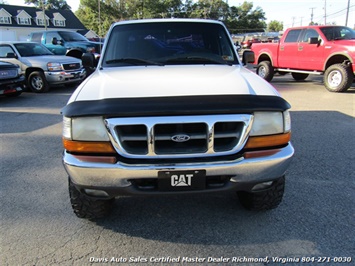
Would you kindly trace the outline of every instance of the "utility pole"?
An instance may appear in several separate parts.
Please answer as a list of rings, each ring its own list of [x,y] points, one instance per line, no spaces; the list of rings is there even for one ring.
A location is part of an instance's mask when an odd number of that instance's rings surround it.
[[[300,22],[300,26],[302,26],[302,23],[303,17],[300,17],[301,21]]]
[[[98,23],[99,21],[98,29],[98,33],[100,39],[101,37],[101,13],[100,0],[98,0]]]
[[[315,24],[313,22],[313,10],[316,8],[314,7],[310,8],[312,10],[311,13],[311,25]]]
[[[326,0],[324,0],[325,4],[324,2],[324,25],[327,25],[327,19],[326,21],[327,16],[326,11]]]
[[[296,17],[292,17],[292,27],[294,27],[294,22]]]
[[[47,31],[47,22],[46,24],[47,20],[46,22],[45,8],[43,0],[41,0],[42,7],[43,19],[45,27],[45,31]]]
[[[347,26],[348,22],[348,18],[350,6],[350,0],[348,0],[347,10],[346,17],[345,26]]]

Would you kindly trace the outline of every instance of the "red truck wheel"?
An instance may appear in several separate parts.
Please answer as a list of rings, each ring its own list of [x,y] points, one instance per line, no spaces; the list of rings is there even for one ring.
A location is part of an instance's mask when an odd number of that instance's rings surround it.
[[[274,68],[272,67],[271,62],[267,61],[263,61],[258,64],[256,71],[257,74],[264,79],[269,82],[273,79],[274,73]]]
[[[349,67],[342,64],[334,64],[327,68],[324,75],[324,84],[327,90],[331,92],[345,92],[351,85],[354,77]]]

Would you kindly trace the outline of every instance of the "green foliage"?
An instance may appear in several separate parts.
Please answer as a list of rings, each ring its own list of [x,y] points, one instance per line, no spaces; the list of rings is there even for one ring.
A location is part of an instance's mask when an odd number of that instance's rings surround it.
[[[273,20],[269,22],[268,27],[268,31],[276,32],[284,30],[283,29],[283,23],[275,20]]]
[[[33,4],[37,7],[42,9],[42,5],[44,5],[45,9],[59,9],[64,10],[68,9],[70,10],[71,8],[67,3],[65,0],[25,0],[25,4]]]
[[[265,12],[259,7],[253,8],[253,3],[245,1],[240,6],[229,6],[225,0],[131,0],[80,0],[79,9],[74,13],[86,27],[94,31],[101,36],[105,36],[111,24],[118,21],[132,19],[155,18],[199,18],[219,20],[225,23],[231,33],[241,33],[248,32],[263,31],[267,26],[265,22]],[[45,8],[67,9],[71,9],[65,0],[43,0]],[[42,0],[25,0],[26,4],[34,3],[37,7],[42,8]]]

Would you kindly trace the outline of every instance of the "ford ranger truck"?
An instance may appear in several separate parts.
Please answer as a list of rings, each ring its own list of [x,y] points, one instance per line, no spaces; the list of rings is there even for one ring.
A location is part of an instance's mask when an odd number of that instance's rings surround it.
[[[305,79],[310,75],[323,75],[324,85],[329,92],[345,92],[351,87],[355,77],[355,31],[347,27],[341,26],[306,26],[287,29],[281,39],[279,43],[263,43],[253,44],[252,50],[255,54],[255,65],[257,65],[256,71],[258,75],[269,81],[273,80],[274,73],[284,74],[291,73],[292,77],[297,81],[301,81]]]
[[[228,191],[236,191],[243,206],[253,210],[266,210],[278,207],[283,197],[285,182],[285,174],[295,150],[290,141],[291,135],[290,106],[269,83],[245,68],[240,61],[226,27],[220,22],[211,20],[183,19],[146,20],[117,22],[111,26],[96,71],[79,85],[62,111],[63,119],[63,164],[69,176],[69,193],[72,207],[76,215],[81,218],[94,219],[108,215],[115,197],[182,194],[191,193],[224,193]],[[93,66],[95,60],[92,54],[88,53],[83,56],[83,66]],[[244,54],[243,63],[254,61],[252,54]]]

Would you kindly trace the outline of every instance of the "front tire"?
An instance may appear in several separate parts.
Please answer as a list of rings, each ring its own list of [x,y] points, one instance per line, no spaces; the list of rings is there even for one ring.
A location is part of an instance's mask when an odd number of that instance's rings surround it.
[[[258,64],[256,71],[257,74],[264,79],[269,82],[273,79],[274,73],[274,69],[272,66],[270,61],[263,61]]]
[[[92,198],[80,192],[74,185],[69,178],[69,192],[71,204],[74,211],[77,217],[86,219],[93,220],[107,216],[110,212],[112,208],[114,202],[114,198],[112,199],[105,200]]]
[[[353,74],[350,67],[343,64],[334,64],[327,68],[324,75],[324,84],[327,90],[331,92],[344,92],[348,89],[349,89],[351,85],[354,78]]]
[[[255,192],[247,192],[243,191],[237,192],[240,202],[244,208],[249,210],[260,211],[268,210],[276,208],[281,202],[283,197],[285,184],[285,178],[284,176],[272,183],[271,187],[266,190],[259,191]]]
[[[40,93],[47,92],[49,88],[49,86],[47,80],[46,80],[43,72],[39,71],[34,71],[28,75],[27,84],[32,91],[36,93]]]

